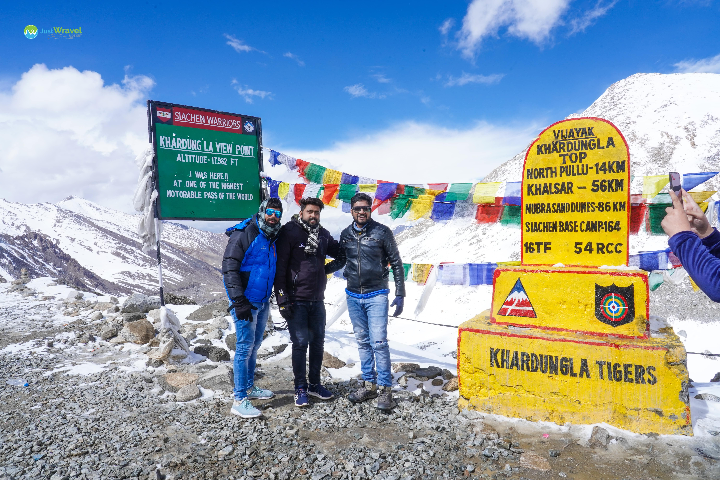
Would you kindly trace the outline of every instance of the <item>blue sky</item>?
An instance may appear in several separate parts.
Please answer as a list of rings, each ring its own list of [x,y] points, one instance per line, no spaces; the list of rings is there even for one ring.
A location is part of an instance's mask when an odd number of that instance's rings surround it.
[[[67,67],[100,74],[104,89],[119,88],[135,117],[146,98],[260,116],[263,120],[266,145],[296,156],[302,154],[320,159],[340,143],[374,142],[381,136],[391,143],[395,131],[405,131],[398,150],[408,139],[410,124],[426,135],[471,132],[481,124],[483,133],[496,141],[471,148],[495,153],[478,159],[483,168],[471,169],[468,180],[478,178],[526,145],[542,127],[589,106],[611,84],[637,72],[720,71],[720,38],[717,34],[720,7],[717,2],[670,1],[488,0],[484,2],[315,2],[311,5],[294,2],[250,3],[146,2],[14,2],[4,6],[0,71],[0,92],[13,99],[12,87],[36,64],[45,64],[50,71]],[[53,27],[82,28],[82,35],[76,39],[24,38],[22,29],[30,23],[46,30]],[[349,168],[337,159],[329,162],[364,175],[363,167]],[[143,119],[129,128],[140,137]],[[90,108],[78,93],[77,109]],[[398,164],[396,152],[388,160]],[[434,173],[428,162],[420,165]],[[445,148],[440,137],[436,149]]]

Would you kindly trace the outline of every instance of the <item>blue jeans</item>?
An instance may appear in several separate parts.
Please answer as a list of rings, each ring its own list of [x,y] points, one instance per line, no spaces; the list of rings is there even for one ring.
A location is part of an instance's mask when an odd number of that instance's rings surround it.
[[[349,314],[358,346],[363,379],[382,386],[392,386],[392,380],[390,354],[387,336],[388,312],[389,307],[388,294],[365,299],[359,299],[347,295],[347,304]]]
[[[251,302],[258,310],[252,310],[253,321],[249,322],[237,319],[234,310],[230,310],[236,329],[237,340],[233,367],[234,371],[234,399],[243,399],[247,397],[247,391],[254,386],[254,376],[256,365],[257,353],[261,345],[270,310],[269,302]]]

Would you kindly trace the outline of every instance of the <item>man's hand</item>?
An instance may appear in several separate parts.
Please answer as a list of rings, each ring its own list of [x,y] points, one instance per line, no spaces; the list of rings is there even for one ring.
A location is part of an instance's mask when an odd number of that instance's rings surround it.
[[[293,309],[292,304],[288,303],[280,306],[279,307],[279,312],[282,317],[288,322],[289,322],[292,317],[293,313]]]
[[[234,309],[235,317],[239,320],[251,322],[253,321],[252,310],[257,310],[257,308],[250,303],[246,298],[242,298],[244,299],[238,301],[234,301],[232,305],[226,310],[231,313]]]
[[[391,304],[390,303],[390,307],[396,306],[394,307],[396,307],[395,311],[392,316],[395,317],[399,316],[402,312],[404,307],[404,297],[398,296],[397,295]]]
[[[661,226],[667,235],[671,237],[677,233],[684,231],[693,231],[689,219],[688,221],[689,216],[684,209],[681,202],[672,190],[669,192],[674,206],[666,208],[666,217],[661,221]],[[694,202],[696,208],[701,211]]]
[[[701,238],[705,238],[711,234],[713,230],[706,216],[698,205],[690,195],[686,191],[682,190],[682,194],[684,202],[684,208],[691,226],[691,230]]]

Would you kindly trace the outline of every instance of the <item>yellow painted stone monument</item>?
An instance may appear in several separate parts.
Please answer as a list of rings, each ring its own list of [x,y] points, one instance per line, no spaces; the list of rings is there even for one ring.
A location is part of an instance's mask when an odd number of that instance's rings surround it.
[[[499,267],[494,273],[492,307],[459,327],[458,350],[458,372],[460,387],[460,407],[531,420],[581,424],[605,422],[635,432],[692,435],[685,348],[671,328],[650,331],[648,273],[620,267],[628,264],[630,162],[627,144],[618,129],[605,119],[579,118],[556,123],[542,132],[528,150],[523,170],[521,266]]]

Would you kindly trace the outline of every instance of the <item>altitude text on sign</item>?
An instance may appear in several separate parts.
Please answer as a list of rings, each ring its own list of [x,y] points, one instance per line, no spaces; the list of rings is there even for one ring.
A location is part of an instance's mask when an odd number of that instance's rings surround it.
[[[628,147],[621,133],[609,121],[593,118],[579,118],[556,123],[541,133],[527,152],[523,173],[522,198],[522,263],[526,265],[553,265],[558,263],[581,266],[621,265],[627,263],[628,255],[629,197],[630,176]]]
[[[256,213],[261,200],[260,177],[262,162],[261,120],[256,117],[231,114],[158,102],[148,101],[148,110],[155,151],[155,183],[158,193],[158,217],[162,219],[233,220],[246,218]]]

